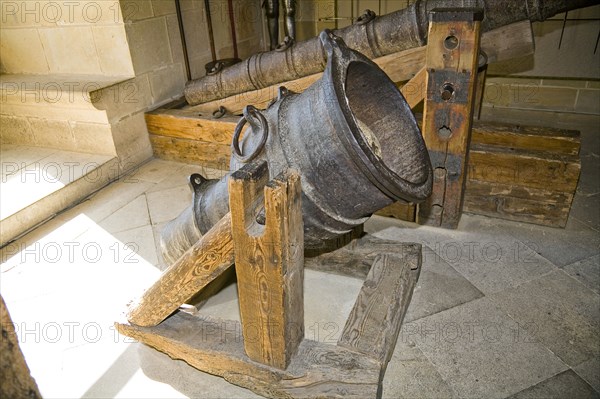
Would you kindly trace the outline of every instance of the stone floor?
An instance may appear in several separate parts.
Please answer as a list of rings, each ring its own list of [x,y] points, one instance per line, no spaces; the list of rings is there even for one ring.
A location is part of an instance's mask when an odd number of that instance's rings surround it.
[[[583,398],[600,397],[600,199],[599,174],[600,138],[597,118],[590,123],[581,123],[583,173],[567,229],[555,229],[464,214],[458,231],[441,230],[375,217],[368,222],[365,230],[378,236],[400,241],[413,241],[425,244],[423,270],[384,381],[384,398],[427,398],[448,397]],[[105,188],[81,204],[65,212],[1,250],[0,288],[11,314],[28,363],[44,398],[182,398],[250,398],[256,395],[118,335],[112,325],[129,300],[154,281],[164,267],[156,247],[159,230],[189,204],[190,194],[185,177],[200,168],[177,163],[153,160],[134,173]],[[335,343],[362,283],[358,280],[307,271],[305,305],[307,338]],[[200,312],[224,318],[239,318],[235,285],[231,284],[201,308]],[[217,177],[219,171],[203,171]]]

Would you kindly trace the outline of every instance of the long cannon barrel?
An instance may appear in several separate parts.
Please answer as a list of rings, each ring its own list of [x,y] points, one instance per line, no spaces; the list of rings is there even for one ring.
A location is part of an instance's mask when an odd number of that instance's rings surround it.
[[[450,8],[476,7],[484,9],[484,19],[482,23],[482,31],[488,31],[523,20],[542,21],[559,13],[597,4],[597,0],[418,0],[407,8],[378,17],[367,14],[357,23],[348,27],[334,31],[335,35],[341,37],[348,46],[372,59],[408,49],[425,45],[427,41],[428,21],[428,13],[435,8]],[[184,93],[187,101],[191,106],[254,90],[260,89],[320,72],[324,70],[326,63],[326,55],[319,39],[315,38],[293,44],[287,49],[258,53],[239,63],[224,69],[217,73],[187,83]]]

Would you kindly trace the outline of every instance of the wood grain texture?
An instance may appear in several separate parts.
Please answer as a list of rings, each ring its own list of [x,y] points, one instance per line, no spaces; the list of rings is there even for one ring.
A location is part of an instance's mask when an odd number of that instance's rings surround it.
[[[130,322],[142,326],[154,326],[160,323],[187,301],[234,264],[234,250],[231,232],[231,214],[228,213],[178,260],[162,273],[159,279],[135,302],[130,305],[127,317]]]
[[[467,186],[464,205],[464,212],[541,225],[553,227],[565,227],[569,214],[574,195],[570,193],[554,192],[547,189],[538,189],[527,187],[513,186],[504,184],[472,181],[468,181]]]
[[[231,383],[247,388],[260,395],[270,398],[352,398],[360,399],[376,397],[381,369],[380,363],[358,353],[337,346],[306,340],[301,343],[295,356],[285,371],[252,361],[245,353],[241,334],[241,325],[237,322],[189,315],[182,312],[178,312],[158,326],[150,328],[141,327],[122,322],[115,325],[121,334],[131,337],[164,353],[175,359],[183,360],[192,366],[207,373],[221,376]]]
[[[423,203],[419,205],[417,223],[453,229],[457,227],[462,211],[468,154],[473,114],[478,65],[478,57],[480,46],[480,21],[451,21],[449,22],[431,22],[429,28],[426,63],[427,73],[427,90],[424,104],[423,135],[434,170],[433,194]],[[457,39],[455,48],[448,48],[446,40],[449,36]]]
[[[0,295],[0,321],[2,336],[0,340],[0,398],[26,398],[33,399],[42,398],[36,383],[31,374],[19,345],[17,335],[11,318],[3,298]]]
[[[225,170],[229,170],[229,161],[231,154],[231,149],[230,145],[220,144],[195,140],[161,136],[150,134],[149,136],[153,151],[155,157],[166,160],[180,162],[195,164]]]
[[[304,336],[303,285],[303,232],[300,177],[297,172],[287,171],[267,183],[269,176],[266,162],[259,165],[249,164],[231,176],[229,183],[230,205],[241,318],[246,352],[251,359],[284,370],[291,360]],[[263,207],[263,197],[266,220],[264,227],[256,221],[257,214]],[[259,192],[264,189],[264,196]]]
[[[187,139],[202,141],[211,143],[228,145],[231,144],[231,139],[232,133],[240,117],[225,116],[219,119],[213,119],[209,116],[203,117],[199,114],[186,109],[161,109],[161,110],[150,112],[145,114],[145,118],[149,133],[154,135]]]
[[[579,159],[575,156],[555,154],[551,153],[500,148],[492,146],[476,145],[471,148],[470,154],[469,179],[471,180],[519,186],[537,189],[550,189],[555,192],[574,193],[579,179],[581,168]]]
[[[492,145],[510,149],[532,151],[541,151],[556,154],[569,155],[578,156],[580,149],[580,133],[574,130],[560,129],[550,127],[526,126],[493,122],[482,122],[476,121],[473,128],[472,141],[473,145]]]
[[[404,84],[400,90],[408,104],[411,109],[417,106],[424,99],[426,90],[426,86],[427,72],[425,68],[421,68],[414,77],[405,84]]]
[[[337,345],[360,352],[385,364],[391,359],[398,335],[420,271],[421,261],[421,246],[417,244],[410,246],[404,244],[405,254],[381,254],[377,256],[361,290],[340,337]]]

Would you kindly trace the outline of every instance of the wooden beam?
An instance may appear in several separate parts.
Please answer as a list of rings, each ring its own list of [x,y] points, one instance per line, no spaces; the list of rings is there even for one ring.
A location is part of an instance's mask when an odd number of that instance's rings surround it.
[[[160,136],[161,135],[150,134],[149,137],[153,150],[154,156],[161,159],[179,162],[183,162],[201,165],[221,170],[229,170],[229,164],[231,153],[231,149],[230,145],[220,144],[190,139]],[[233,128],[229,134],[232,137]]]
[[[401,88],[401,92],[405,98],[408,104],[411,109],[417,106],[420,102],[424,100],[425,96],[427,76],[427,71],[423,66],[417,73],[414,77]]]
[[[456,11],[438,10],[430,14],[431,20],[429,29],[426,66],[428,75],[426,97],[424,106],[423,135],[434,170],[433,194],[418,207],[417,221],[422,224],[448,228],[456,228],[461,217],[467,169],[468,152],[471,133],[480,44],[480,14],[461,10],[459,20],[455,17]]]
[[[161,109],[145,114],[145,118],[148,129],[154,135],[196,140],[218,144],[230,145],[231,141],[231,133],[234,129],[239,119],[238,117],[226,116],[219,119],[212,119],[210,115],[206,115],[186,109]]]
[[[231,233],[231,214],[228,213],[178,260],[162,273],[159,279],[136,301],[130,305],[127,317],[131,323],[141,326],[154,326],[160,323],[196,294],[203,288],[232,266],[234,259],[234,251]]]
[[[527,21],[521,21],[483,34],[481,43],[490,63],[533,54],[534,44],[531,23]],[[189,107],[192,111],[209,115],[223,105],[231,114],[240,114],[246,105],[251,104],[262,110],[277,96],[279,86],[284,86],[295,92],[302,92],[321,77],[323,73],[319,73],[288,82],[281,83],[262,89],[235,95],[227,98]],[[415,76],[425,63],[426,46],[422,46],[374,59],[374,60],[394,82],[406,82]]]
[[[286,370],[281,370],[253,361],[245,354],[243,340],[241,336],[241,326],[239,322],[194,316],[179,312],[157,326],[149,328],[132,325],[125,322],[116,323],[116,327],[119,332],[165,353],[174,359],[181,359],[198,369],[211,374],[221,376],[232,383],[269,398],[311,398],[340,397],[357,399],[372,398],[376,397],[381,370],[380,363],[361,354],[333,345],[308,340],[304,340],[300,345],[297,353]]]
[[[404,244],[406,252],[402,254],[381,254],[377,256],[361,290],[340,337],[338,345],[364,354],[377,360],[383,364],[387,364],[391,358],[402,323],[405,314],[412,297],[413,291],[420,272],[421,260],[421,245],[417,244],[408,245]]]
[[[229,180],[229,193],[241,319],[246,353],[252,360],[284,370],[289,364],[304,336],[303,285],[303,232],[300,177],[297,172],[287,172],[268,182],[269,176],[266,162],[259,164],[249,164],[233,174]],[[263,205],[264,196],[265,224],[261,225],[255,220]]]

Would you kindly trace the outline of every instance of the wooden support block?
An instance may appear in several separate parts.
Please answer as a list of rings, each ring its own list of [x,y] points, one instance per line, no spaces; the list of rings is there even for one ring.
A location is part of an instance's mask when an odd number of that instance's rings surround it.
[[[414,243],[412,247],[405,246],[407,253],[399,255],[382,253],[375,260],[346,323],[339,340],[338,345],[364,354],[377,360],[383,364],[387,364],[391,358],[407,307],[412,297],[413,290],[418,274],[412,271],[420,271],[421,261],[421,246]]]
[[[135,302],[130,305],[127,317],[131,323],[141,326],[154,326],[160,323],[211,282],[232,266],[234,259],[234,250],[231,232],[231,214],[228,213],[178,260],[162,273],[159,279]]]
[[[122,323],[116,323],[116,327],[119,332],[165,353],[174,359],[181,359],[199,370],[225,378],[228,382],[243,387],[267,398],[314,398],[341,397],[353,399],[376,398],[380,379],[381,365],[374,359],[338,346],[309,340],[305,340],[301,343],[295,356],[286,370],[281,370],[252,360],[245,354],[243,341],[240,336],[241,326],[239,322],[190,315],[179,312],[155,327],[148,328]]]
[[[230,205],[241,318],[246,353],[252,360],[284,370],[290,362],[304,336],[303,279],[304,250],[300,178],[297,172],[286,172],[267,183],[269,176],[266,161],[259,164],[249,164],[233,174],[229,180]],[[256,219],[263,206],[263,189],[264,195],[265,225],[259,224]]]
[[[431,12],[428,40],[426,66],[428,75],[427,84],[427,91],[424,108],[423,133],[434,171],[433,195],[419,206],[417,221],[423,224],[448,228],[456,228],[461,216],[466,177],[468,154],[468,145],[470,140],[480,43],[480,27],[483,16],[481,10],[471,9],[439,9]]]

